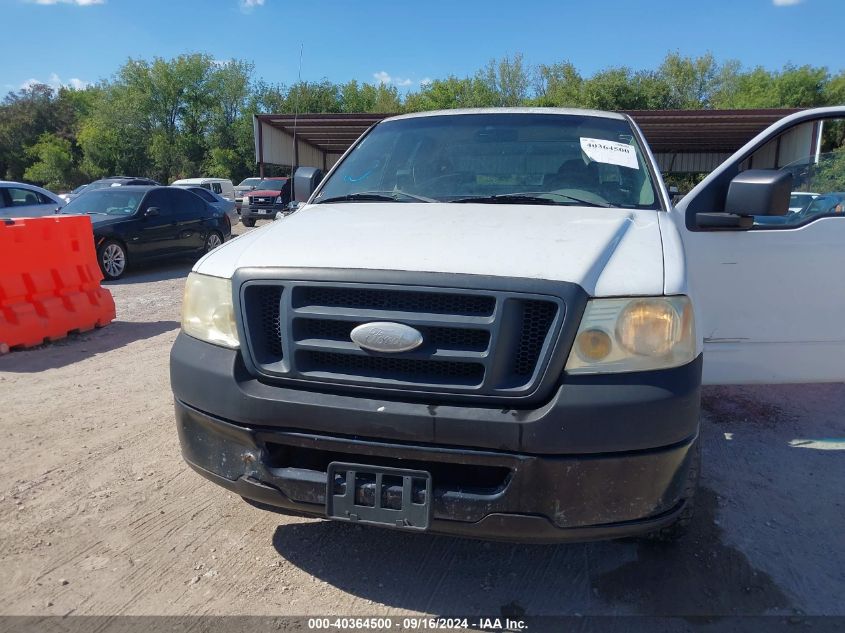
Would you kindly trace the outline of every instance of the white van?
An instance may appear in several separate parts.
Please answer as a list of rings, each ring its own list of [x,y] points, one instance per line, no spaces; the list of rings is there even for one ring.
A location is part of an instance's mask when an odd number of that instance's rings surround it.
[[[234,186],[231,180],[219,178],[188,178],[174,181],[171,185],[178,186],[184,186],[189,185],[200,186],[206,189],[210,190],[228,200],[235,202],[235,195]]]
[[[279,510],[396,529],[534,542],[572,541],[646,535],[663,541],[678,537],[691,520],[700,464],[700,385],[845,381],[845,248],[845,214],[832,208],[819,213],[787,213],[792,191],[830,193],[845,180],[844,106],[799,112],[762,131],[673,206],[643,134],[628,115],[584,110],[523,108],[430,112],[389,118],[369,129],[321,181],[312,168],[300,168],[294,178],[295,198],[306,204],[290,216],[215,249],[196,264],[187,281],[181,329],[171,353],[171,379],[183,457],[202,475],[240,496]],[[772,216],[788,218],[778,225],[757,222]]]

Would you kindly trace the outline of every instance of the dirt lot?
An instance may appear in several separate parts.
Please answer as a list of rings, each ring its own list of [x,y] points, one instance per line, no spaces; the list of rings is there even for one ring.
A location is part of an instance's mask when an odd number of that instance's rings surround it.
[[[180,295],[190,263],[143,269],[110,286],[118,306],[116,322],[104,329],[31,351],[15,352],[0,358],[0,614],[402,614],[407,612],[501,614],[588,614],[711,615],[781,613],[845,615],[845,551],[842,533],[845,504],[845,385],[708,389],[705,398],[703,487],[695,530],[682,544],[667,548],[626,541],[560,546],[522,546],[403,534],[264,513],[199,477],[182,462],[174,427],[168,376],[168,352],[178,330]]]

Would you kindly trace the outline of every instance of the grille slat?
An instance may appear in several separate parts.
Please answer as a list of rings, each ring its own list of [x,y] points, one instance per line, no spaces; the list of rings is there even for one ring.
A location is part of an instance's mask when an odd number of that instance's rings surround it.
[[[495,307],[495,298],[490,296],[467,294],[453,294],[407,290],[389,290],[375,289],[310,286],[295,289],[293,304],[294,308],[310,306],[338,307],[373,310],[477,316],[488,316],[493,314]]]
[[[311,381],[364,387],[401,388],[482,396],[516,396],[527,393],[538,384],[551,347],[551,338],[559,329],[560,300],[504,291],[468,291],[453,289],[368,285],[277,281],[247,283],[241,308],[248,331],[248,349],[259,373],[282,380]],[[424,343],[412,351],[393,354],[364,351],[351,341],[350,331],[361,324],[382,320],[404,323],[420,330]]]
[[[484,366],[478,363],[473,363],[359,355],[330,352],[304,351],[297,354],[298,365],[303,372],[309,372],[362,376],[383,380],[410,382],[422,382],[428,384],[448,384],[457,383],[467,385],[481,384],[484,374]]]

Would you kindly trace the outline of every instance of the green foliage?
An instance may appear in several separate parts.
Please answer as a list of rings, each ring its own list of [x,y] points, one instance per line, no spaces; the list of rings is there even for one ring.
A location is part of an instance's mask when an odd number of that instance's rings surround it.
[[[534,88],[535,96],[534,105],[542,106],[577,107],[582,101],[581,93],[584,81],[581,75],[571,62],[567,61],[551,65],[540,65],[537,70]]]
[[[679,195],[684,195],[688,193],[700,182],[706,177],[707,173],[668,173],[662,175],[667,188],[674,186],[677,187]]]
[[[457,108],[484,107],[492,107],[498,99],[484,80],[478,77],[460,79],[452,75],[442,80],[435,80],[421,87],[419,92],[408,94],[405,99],[405,111],[410,112]]]
[[[220,62],[205,54],[184,54],[171,59],[127,60],[111,79],[82,90],[33,85],[7,95],[0,103],[0,177],[32,180],[56,188],[70,187],[104,175],[127,174],[153,177],[163,182],[198,175],[227,177],[236,182],[255,172],[252,114],[269,112],[388,113],[467,107],[486,107],[526,105],[610,109],[771,108],[845,104],[845,70],[833,75],[825,67],[787,66],[775,72],[762,68],[744,69],[738,61],[719,62],[710,54],[690,58],[672,51],[654,71],[611,66],[586,77],[569,61],[529,66],[521,54],[491,60],[471,76],[437,79],[403,95],[395,85],[348,82],[338,85],[326,79],[315,82],[303,81],[287,86],[254,79],[254,64],[240,60]],[[825,129],[825,144],[840,146],[845,129]],[[693,182],[678,182],[683,190]]]
[[[35,144],[26,150],[27,157],[35,161],[24,171],[24,178],[31,181],[44,183],[47,188],[59,190],[72,188],[74,180],[74,163],[70,141],[59,137],[52,133],[44,133]]]
[[[397,87],[381,84],[377,85],[367,84],[359,85],[357,81],[353,80],[340,87],[341,111],[348,113],[364,112],[371,113],[396,113],[402,111],[402,104]]]
[[[152,131],[145,119],[141,104],[137,101],[135,93],[124,85],[113,85],[99,94],[92,107],[91,114],[82,122],[77,139],[83,153],[81,169],[91,180],[109,175],[129,174],[134,175],[145,175],[149,174],[151,135]]]
[[[812,170],[808,177],[805,189],[818,192],[840,192],[845,191],[845,148],[841,147],[833,151],[823,154],[818,163],[812,166]]]
[[[697,58],[682,57],[679,53],[675,52],[667,55],[657,72],[658,81],[664,84],[666,91],[664,107],[668,109],[701,109],[710,107],[712,95],[718,88],[721,79],[720,74],[721,69],[711,53]]]
[[[720,86],[714,95],[713,106],[717,108],[766,108],[809,107],[833,104],[826,93],[830,77],[827,68],[805,66],[797,67],[789,65],[781,71],[772,72],[760,67],[744,72],[735,67],[731,72],[723,73]]]

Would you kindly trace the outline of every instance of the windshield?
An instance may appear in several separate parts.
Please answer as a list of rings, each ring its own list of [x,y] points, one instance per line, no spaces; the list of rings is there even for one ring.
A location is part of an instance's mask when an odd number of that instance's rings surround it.
[[[62,214],[87,214],[127,216],[136,212],[146,191],[128,190],[119,187],[112,189],[101,189],[93,191],[89,191],[68,203],[62,210]]]
[[[659,205],[652,179],[630,124],[624,119],[578,115],[503,113],[429,116],[388,121],[378,125],[359,143],[323,185],[316,201],[367,199],[373,200],[469,202],[528,203],[657,209]]]
[[[255,190],[263,190],[282,191],[287,180],[262,180],[256,185]]]
[[[94,190],[121,186],[123,182],[116,180],[104,180],[102,181],[97,181],[90,183],[87,187],[88,190]]]
[[[256,185],[261,182],[261,178],[246,178],[237,186],[241,187],[245,187],[252,186]]]
[[[790,197],[789,208],[791,211],[796,212],[801,210],[809,205],[819,194],[797,192],[793,192]]]

